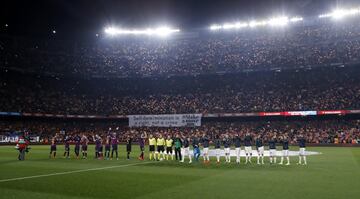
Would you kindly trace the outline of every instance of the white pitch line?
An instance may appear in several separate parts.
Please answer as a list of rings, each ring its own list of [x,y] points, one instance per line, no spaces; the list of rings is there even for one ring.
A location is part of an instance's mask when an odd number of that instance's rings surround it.
[[[15,181],[20,180],[37,178],[53,176],[70,174],[74,173],[78,173],[90,171],[106,170],[107,169],[119,168],[131,166],[141,165],[146,164],[153,163],[155,162],[144,162],[140,163],[129,164],[113,166],[106,167],[94,168],[79,170],[70,171],[62,172],[47,174],[38,175],[32,176],[20,177],[16,178],[4,179],[0,180],[0,183],[5,182]]]

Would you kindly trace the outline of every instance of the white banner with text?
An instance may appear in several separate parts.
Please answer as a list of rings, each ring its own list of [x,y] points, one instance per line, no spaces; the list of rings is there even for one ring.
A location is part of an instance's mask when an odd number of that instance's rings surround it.
[[[201,126],[201,120],[202,114],[165,114],[161,115],[130,115],[128,116],[129,120],[129,126],[132,127],[186,127]]]

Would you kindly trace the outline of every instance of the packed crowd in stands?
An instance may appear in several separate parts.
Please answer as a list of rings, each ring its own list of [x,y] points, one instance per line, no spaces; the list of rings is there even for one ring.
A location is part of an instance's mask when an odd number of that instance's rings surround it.
[[[328,65],[336,63],[360,63],[360,27],[358,19],[342,23],[321,23],[310,26],[299,26],[276,29],[272,28],[264,28],[243,30],[233,34],[211,33],[201,33],[198,37],[166,40],[129,38],[115,40],[107,38],[91,42],[83,42],[59,41],[52,39],[45,41],[35,41],[22,38],[9,38],[5,37],[0,40],[0,67],[33,72],[67,75],[98,76],[108,77],[113,76],[119,77],[140,76],[154,76],[174,74],[179,75],[186,75],[225,72],[229,73],[251,69],[251,70],[308,66]]]
[[[157,136],[158,134],[175,136],[177,134],[182,134],[189,137],[196,135],[201,137],[205,132],[212,140],[217,135],[223,135],[227,134],[231,136],[238,134],[243,138],[248,131],[253,136],[261,134],[265,142],[274,135],[280,136],[286,134],[288,135],[292,143],[296,143],[296,138],[300,135],[304,135],[309,143],[321,144],[334,143],[338,144],[343,143],[353,144],[360,143],[360,120],[346,120],[340,119],[338,120],[327,120],[323,121],[319,120],[307,121],[269,121],[235,122],[204,122],[201,127],[163,128],[151,127],[131,128],[124,124],[109,121],[85,122],[74,121],[72,122],[62,122],[26,121],[3,121],[0,123],[1,135],[5,136],[16,135],[16,132],[21,132],[26,131],[30,133],[30,136],[40,136],[40,142],[47,143],[56,133],[63,137],[67,135],[73,136],[86,134],[92,142],[95,135],[106,136],[110,133],[116,133],[120,141],[124,142],[127,137],[132,136],[135,142],[143,132]]]
[[[62,114],[89,115],[118,115],[141,114],[210,113],[228,113],[274,111],[333,110],[360,109],[360,69],[357,65],[353,67],[320,67],[319,69],[275,72],[258,72],[229,75],[200,76],[196,77],[180,77],[149,79],[130,79],[126,80],[112,79],[108,80],[100,79],[91,79],[87,80],[60,78],[61,79],[5,73],[1,76],[0,95],[1,111]]]
[[[301,26],[278,30],[247,30],[233,34],[212,33],[195,38],[164,40],[117,39],[109,43],[106,39],[88,43],[52,40],[42,41],[2,36],[0,42],[0,111],[8,112],[88,115],[168,114],[183,113],[223,113],[277,111],[360,109],[360,34],[360,22],[352,21],[344,24],[327,23],[310,26]],[[46,142],[56,133],[72,135],[86,133],[91,140],[94,134],[104,135],[114,130],[122,141],[129,135],[138,138],[143,131],[154,134],[160,133],[173,135],[180,133],[190,135],[206,133],[210,136],[239,133],[242,137],[246,132],[263,135],[265,140],[274,133],[281,134],[286,133],[294,141],[299,134],[305,135],[308,143],[357,143],[360,138],[360,120],[269,122],[207,122],[196,128],[129,128],[124,124],[119,125],[110,121],[90,123],[86,122],[46,122],[22,121],[10,122],[0,120],[0,135],[11,136],[15,132],[27,130],[31,135],[40,136],[42,142]]]

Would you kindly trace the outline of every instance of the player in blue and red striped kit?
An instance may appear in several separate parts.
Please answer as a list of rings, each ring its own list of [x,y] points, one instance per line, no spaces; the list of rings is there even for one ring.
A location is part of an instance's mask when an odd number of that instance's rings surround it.
[[[100,136],[98,135],[96,135],[95,138],[95,158],[100,159],[103,157],[102,151],[103,152],[102,140]]]
[[[145,131],[144,133],[142,133],[139,139],[139,145],[141,153],[140,154],[138,159],[140,160],[144,160],[144,155],[145,145],[145,141],[147,137],[147,135]]]
[[[58,135],[56,134],[52,139],[51,141],[50,152],[49,158],[56,158],[57,143]]]
[[[82,158],[84,159],[87,159],[87,153],[88,145],[89,141],[85,134],[84,133],[81,139],[82,151],[82,156],[83,154]]]
[[[105,153],[104,158],[105,156],[106,160],[108,160],[110,156],[111,143],[111,139],[109,134],[107,137],[106,135],[105,142]]]
[[[76,158],[78,159],[79,158],[80,148],[81,143],[81,139],[80,135],[76,135],[73,139],[73,140],[75,143],[75,150],[74,148]]]
[[[63,157],[66,158],[70,158],[70,146],[71,138],[70,136],[66,136],[64,140],[64,147],[65,149]]]
[[[117,161],[119,159],[118,156],[118,137],[117,139],[116,133],[113,133],[110,139],[111,139],[111,148],[112,146],[111,155],[111,160],[113,157],[115,151]]]

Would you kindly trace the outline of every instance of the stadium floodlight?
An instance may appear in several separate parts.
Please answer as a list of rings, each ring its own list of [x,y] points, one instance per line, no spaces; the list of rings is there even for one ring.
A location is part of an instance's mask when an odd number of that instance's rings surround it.
[[[239,23],[235,23],[235,28],[242,28],[247,27],[250,25],[248,23],[244,23],[238,22]]]
[[[263,26],[267,25],[267,22],[265,21],[252,21],[249,23],[249,27],[253,27],[251,28],[259,26]]]
[[[117,34],[117,30],[118,31],[116,28],[112,27],[107,27],[109,28],[105,28],[105,33],[110,34],[108,35],[113,35]]]
[[[290,19],[290,22],[296,22],[303,21],[303,18],[301,17],[294,17]]]
[[[223,27],[220,25],[215,24],[210,26],[210,30],[219,30]]]
[[[230,29],[238,29],[246,27],[250,26],[249,25],[248,23],[237,22],[235,23],[226,23],[221,26],[222,25],[219,25],[215,24],[210,26],[210,30],[214,30],[212,31],[223,29],[225,30]]]
[[[114,27],[107,27],[109,28],[105,28],[105,33],[113,36],[118,35],[154,35],[164,37],[169,35],[173,33],[180,32],[180,30],[178,29],[172,29],[168,27],[161,27],[153,29],[151,28],[141,30],[133,29],[134,30],[126,29],[122,29]]]
[[[235,28],[235,24],[230,23],[226,23],[221,27],[224,29],[230,29]]]
[[[272,18],[267,22],[270,26],[283,26],[287,25],[289,21],[288,17],[284,17],[286,16],[282,17],[278,17]]]
[[[277,17],[271,18],[268,20],[257,21],[255,20],[248,22],[225,23],[223,25],[219,25],[217,24],[211,25],[209,29],[213,31],[218,30],[222,30],[237,29],[249,27],[252,28],[259,26],[284,26],[291,22],[293,23],[298,22],[303,20],[303,18],[301,17],[294,17],[289,19],[287,16],[280,16],[282,17]]]
[[[330,13],[319,15],[319,18],[329,18],[340,19],[344,17],[356,15],[360,15],[360,8],[354,8],[352,9],[337,9]]]
[[[159,36],[167,36],[173,33],[179,32],[181,30],[177,29],[173,29],[166,27],[161,27],[156,29],[153,31],[153,33],[151,29],[148,29],[148,32],[150,32],[150,36],[152,34],[155,34]]]

